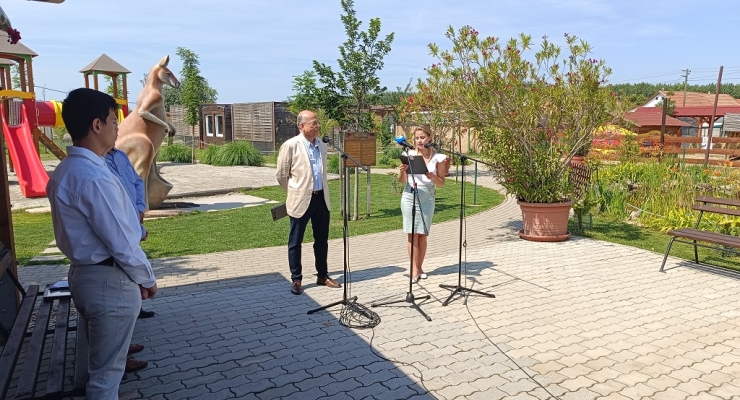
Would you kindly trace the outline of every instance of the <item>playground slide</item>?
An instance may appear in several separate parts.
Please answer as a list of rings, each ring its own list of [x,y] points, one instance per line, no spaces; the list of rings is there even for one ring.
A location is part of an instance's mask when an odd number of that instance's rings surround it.
[[[2,127],[11,159],[18,179],[22,194],[28,198],[46,196],[46,188],[49,178],[47,173],[42,165],[37,151],[34,145],[32,133],[28,120],[25,105],[22,105],[21,112],[21,123],[17,126],[9,127],[7,123],[2,105],[0,105],[0,113],[2,120]]]

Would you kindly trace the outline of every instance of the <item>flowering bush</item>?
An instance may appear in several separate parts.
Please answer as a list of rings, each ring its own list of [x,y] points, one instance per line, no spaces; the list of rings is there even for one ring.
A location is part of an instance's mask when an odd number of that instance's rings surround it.
[[[570,159],[589,148],[595,128],[614,119],[618,115],[616,97],[603,85],[610,72],[603,60],[588,58],[592,48],[584,41],[566,33],[565,40],[569,54],[561,58],[561,49],[544,36],[539,50],[533,53],[531,37],[523,34],[503,44],[495,37],[481,37],[476,29],[466,26],[456,31],[450,27],[445,35],[452,43],[452,49],[442,51],[436,44],[428,45],[437,62],[428,67],[426,80],[419,82],[415,103],[420,107],[425,107],[460,117],[468,127],[474,128],[480,138],[481,154],[497,165],[503,187],[521,201],[536,203],[552,203],[566,200],[573,195],[568,180]]]

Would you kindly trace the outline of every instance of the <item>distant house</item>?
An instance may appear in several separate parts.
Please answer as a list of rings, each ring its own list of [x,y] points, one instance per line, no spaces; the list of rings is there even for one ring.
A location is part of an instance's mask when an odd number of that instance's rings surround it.
[[[297,134],[296,118],[287,108],[286,104],[279,102],[258,102],[260,103],[201,104],[199,124],[194,127],[186,126],[185,121],[185,110],[183,106],[170,106],[170,121],[174,126],[178,134],[189,137],[193,128],[195,137],[199,140],[200,147],[211,144],[218,145],[233,141],[242,140],[251,142],[257,149],[263,152],[275,152],[283,142]]]
[[[715,94],[711,93],[688,92],[678,91],[669,96],[668,91],[659,91],[641,107],[656,107],[666,98],[675,102],[677,107],[691,107],[714,106]],[[720,94],[718,98],[718,106],[740,106],[740,100],[736,99],[730,95],[726,94]]]
[[[723,126],[722,130],[723,130],[724,135],[730,138],[740,138],[740,113],[726,113],[724,119]],[[740,149],[740,144],[735,143],[733,144],[728,144],[727,147],[729,149]],[[736,155],[734,156],[730,156],[730,160],[740,160],[740,156]]]
[[[740,113],[726,113],[725,116],[722,130],[728,135],[726,136],[735,137],[740,137]]]
[[[640,107],[635,110],[625,115],[625,119],[632,123],[631,130],[639,135],[653,131],[661,131],[662,123],[662,108],[658,107]],[[685,127],[690,127],[691,125],[683,121],[677,119],[670,116],[665,116],[665,134],[673,136],[681,136],[681,129]]]

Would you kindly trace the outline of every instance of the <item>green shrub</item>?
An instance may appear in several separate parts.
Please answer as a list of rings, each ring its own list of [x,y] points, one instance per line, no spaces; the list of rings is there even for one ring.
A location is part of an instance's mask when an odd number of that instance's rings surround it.
[[[390,159],[398,159],[399,156],[403,153],[403,149],[399,147],[393,146],[388,146],[384,148],[383,152],[383,156],[387,156]]]
[[[337,153],[332,155],[328,155],[327,162],[327,173],[340,174],[340,162],[341,158]],[[357,168],[350,168],[349,171],[350,175],[354,174]]]
[[[327,161],[327,173],[339,174],[340,166],[340,156],[338,155],[329,155]]]
[[[384,154],[377,160],[377,164],[379,167],[383,167],[396,168],[400,165],[400,161],[397,156],[395,157],[389,156]]]
[[[387,146],[383,149],[383,153],[377,160],[377,165],[380,167],[384,167],[397,168],[400,164],[399,156],[402,154],[402,149],[391,145],[392,146]]]
[[[220,147],[213,163],[213,165],[224,166],[234,166],[238,165],[257,166],[261,166],[265,163],[261,152],[254,147],[249,141],[232,141]]]
[[[206,164],[213,165],[218,156],[219,151],[219,147],[210,143],[201,153],[200,158],[200,162]]]
[[[157,157],[158,161],[168,161],[180,163],[190,163],[192,160],[192,150],[186,146],[182,144],[175,144],[166,146],[161,146]]]

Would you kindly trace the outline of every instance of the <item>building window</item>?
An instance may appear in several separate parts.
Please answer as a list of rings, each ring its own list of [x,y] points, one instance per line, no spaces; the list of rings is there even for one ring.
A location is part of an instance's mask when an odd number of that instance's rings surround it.
[[[214,122],[213,115],[206,115],[206,125],[206,136],[213,137],[214,135]]]
[[[224,116],[222,115],[215,115],[215,136],[218,137],[223,137],[224,135]]]

